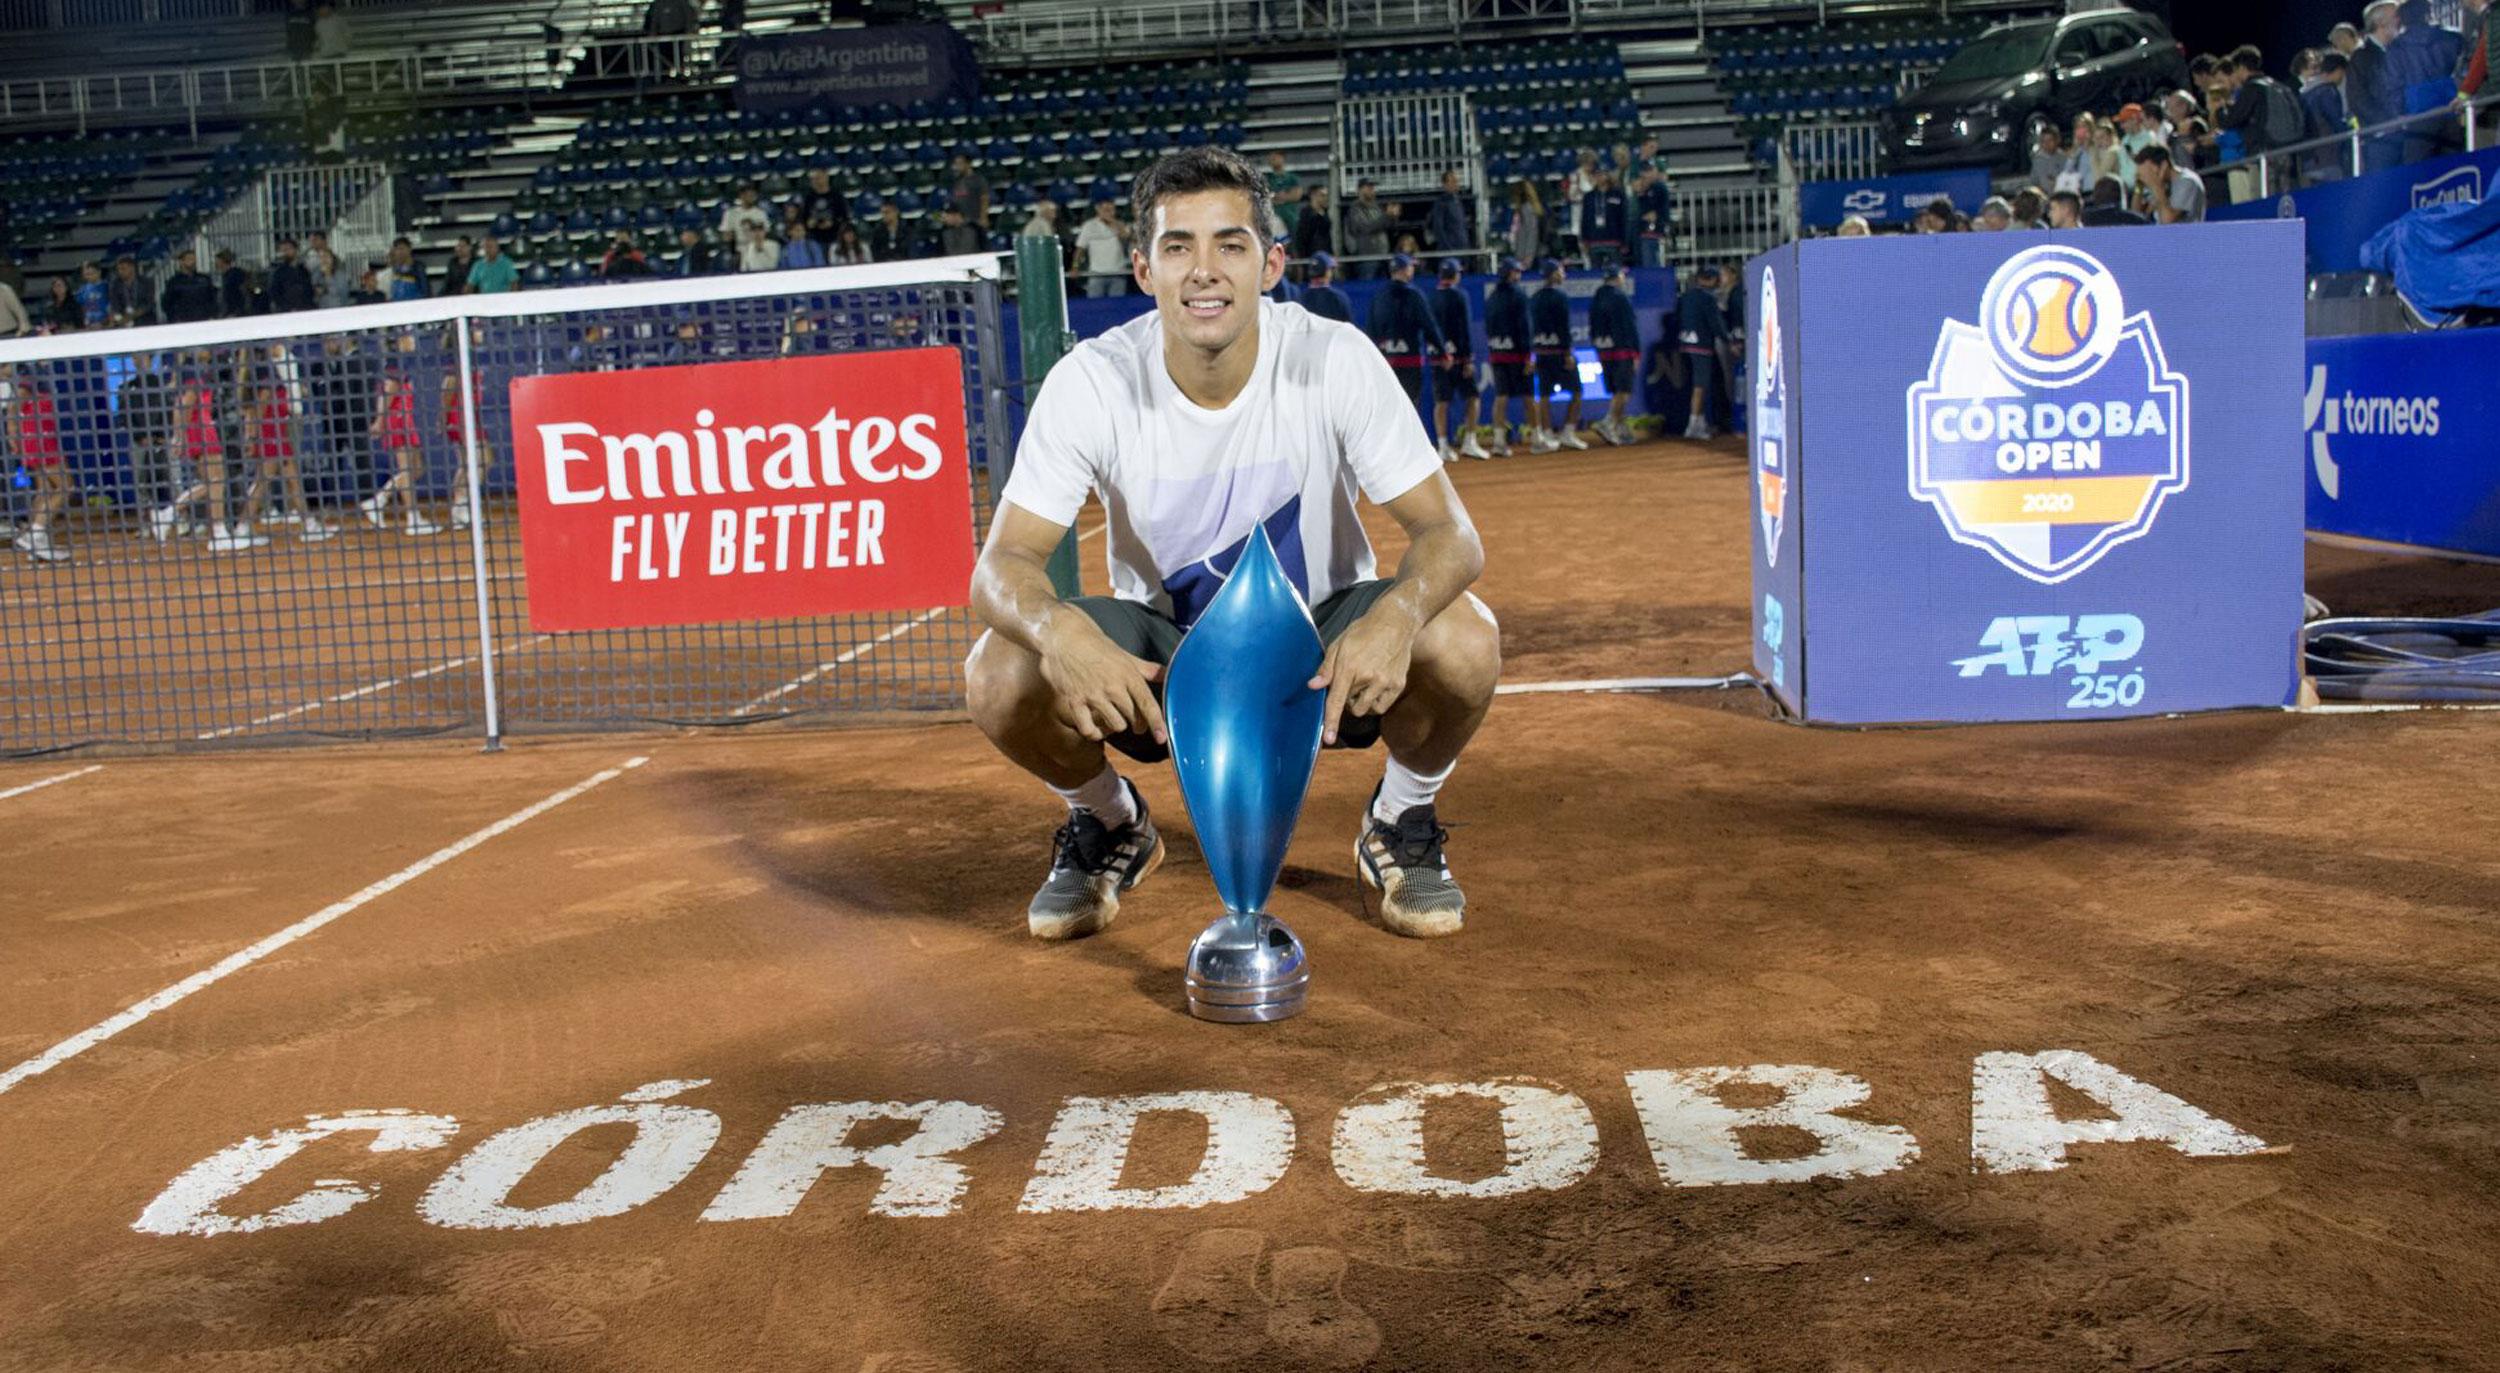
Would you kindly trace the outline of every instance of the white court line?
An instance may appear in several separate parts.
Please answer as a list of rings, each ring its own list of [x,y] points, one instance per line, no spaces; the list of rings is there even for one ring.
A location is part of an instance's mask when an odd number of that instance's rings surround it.
[[[1496,695],[1527,694],[1633,692],[1644,691],[1724,689],[1753,684],[1755,678],[1741,673],[1726,677],[1677,677],[1602,679],[1502,684],[1497,688]]]
[[[83,768],[45,778],[0,792],[0,800],[6,800],[99,771],[103,764],[94,764]]]
[[[490,840],[649,761],[639,755],[596,774],[457,841],[274,934],[165,989],[0,1075],[0,1093],[55,1067],[177,1003]]]
[[[736,714],[747,714],[811,684],[831,671],[854,661],[948,612],[954,607],[941,607],[924,613],[865,643],[855,646],[833,659],[821,663],[778,687],[741,705]],[[1107,522],[1103,525],[1079,535],[1077,541],[1080,545],[1107,530]]]
[[[403,685],[459,669],[476,661],[476,655],[472,654],[444,661],[423,669],[373,683],[267,715],[245,723],[201,733],[195,737],[200,740],[214,740],[297,717],[325,707],[363,698]],[[547,641],[553,635],[541,634],[517,644],[499,648],[499,654],[511,654]]]
[[[746,714],[807,686],[834,669],[843,666],[912,631],[954,608],[942,607],[925,612],[871,640],[847,650],[835,658],[824,662],[741,706],[736,713]]]

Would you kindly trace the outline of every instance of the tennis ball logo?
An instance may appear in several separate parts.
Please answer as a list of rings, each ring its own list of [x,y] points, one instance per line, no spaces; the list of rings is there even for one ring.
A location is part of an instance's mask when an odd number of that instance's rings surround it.
[[[2009,332],[2032,358],[2049,363],[2061,360],[2080,350],[2091,333],[2094,313],[2091,301],[2080,282],[2061,274],[2030,279],[2009,301]]]
[[[1983,321],[1990,346],[2002,368],[2023,382],[2046,387],[2068,386],[2096,372],[2116,349],[2124,316],[2123,300],[2114,275],[2099,261],[2070,248],[2046,247],[2026,251],[2005,262],[1992,277],[1983,296]]]

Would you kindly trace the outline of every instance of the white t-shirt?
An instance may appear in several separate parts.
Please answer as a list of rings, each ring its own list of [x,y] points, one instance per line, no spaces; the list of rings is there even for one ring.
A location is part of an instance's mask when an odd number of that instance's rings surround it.
[[[1097,217],[1086,221],[1076,235],[1076,246],[1083,255],[1087,272],[1099,275],[1126,275],[1130,265],[1128,248],[1120,237],[1116,226]]]
[[[1186,399],[1165,369],[1163,321],[1155,311],[1078,345],[1053,371],[1033,403],[1004,495],[1010,503],[1056,524],[1072,525],[1089,492],[1099,492],[1108,511],[1110,580],[1116,596],[1149,605],[1185,627],[1195,621],[1258,526],[1265,525],[1286,572],[1311,606],[1376,574],[1375,556],[1355,511],[1355,493],[1386,504],[1435,474],[1442,466],[1413,405],[1370,338],[1351,325],[1313,316],[1298,305],[1259,298],[1259,353],[1246,387],[1222,410],[1207,410]]]

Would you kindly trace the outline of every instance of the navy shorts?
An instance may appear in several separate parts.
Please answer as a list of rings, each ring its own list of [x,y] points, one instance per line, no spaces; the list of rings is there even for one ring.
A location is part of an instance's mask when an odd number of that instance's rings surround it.
[[[1637,361],[1629,359],[1609,359],[1600,361],[1605,385],[1610,394],[1626,394],[1633,387]]]
[[[1185,634],[1176,623],[1144,603],[1106,596],[1080,596],[1067,602],[1085,612],[1123,652],[1167,666]],[[1313,606],[1312,617],[1324,646],[1332,644],[1396,584],[1393,579],[1375,579],[1350,585]],[[1157,743],[1149,733],[1133,732],[1111,736],[1106,743],[1139,762],[1159,763],[1170,757],[1167,745]],[[1347,715],[1342,722],[1334,748],[1368,749],[1379,737],[1380,717]],[[1163,682],[1152,683],[1158,706],[1162,702]]]
[[[1436,370],[1434,381],[1437,399],[1445,400],[1458,397],[1474,397],[1480,390],[1472,357],[1460,354],[1448,364]]]
[[[1572,355],[1567,354],[1539,354],[1536,361],[1536,375],[1543,394],[1548,394],[1558,389],[1566,392],[1576,400],[1581,394],[1581,385],[1576,361]]]
[[[1528,365],[1522,362],[1497,362],[1492,364],[1494,390],[1505,396],[1525,396],[1531,391]]]

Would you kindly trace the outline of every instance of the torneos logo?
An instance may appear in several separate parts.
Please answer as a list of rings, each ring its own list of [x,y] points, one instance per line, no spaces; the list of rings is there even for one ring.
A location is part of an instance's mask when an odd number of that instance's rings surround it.
[[[2166,497],[2189,486],[2188,378],[2169,369],[2150,313],[2128,313],[2118,276],[2099,259],[2076,248],[2054,245],[2024,250],[2001,265],[1982,291],[1978,324],[1946,319],[1926,377],[1908,391],[1910,494],[1933,506],[1954,541],[1985,550],[2008,569],[2043,585],[2062,582],[2089,568],[2113,548],[2150,531]]]
[[[1752,428],[1759,514],[1764,536],[1766,563],[1776,566],[1784,520],[1787,479],[1784,463],[1785,383],[1775,274],[1766,268],[1762,273],[1755,342],[1755,404]]]
[[[2334,393],[2326,365],[2314,364],[2304,399],[2304,425],[2308,432],[2313,471],[2325,496],[2340,500],[2341,467],[2331,453],[2332,440],[2341,434],[2373,439],[2438,437],[2441,425],[2439,396],[2364,395],[2348,391]]]

